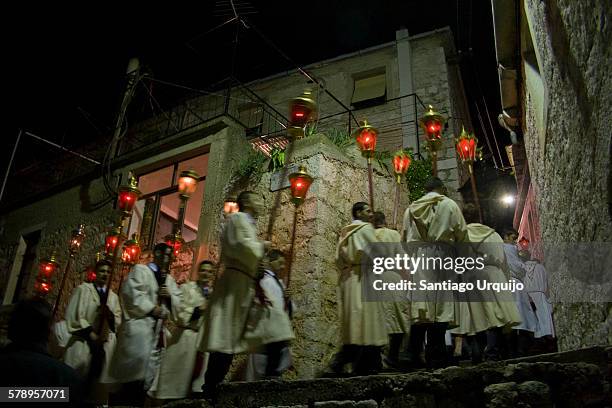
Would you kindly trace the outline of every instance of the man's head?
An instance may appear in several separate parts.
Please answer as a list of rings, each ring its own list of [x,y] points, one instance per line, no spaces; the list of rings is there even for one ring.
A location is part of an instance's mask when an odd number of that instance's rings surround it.
[[[15,343],[47,343],[49,338],[52,319],[51,308],[49,304],[43,299],[35,298],[33,299],[25,300],[18,303],[15,307],[10,317],[8,331],[8,336],[11,341]]]
[[[518,233],[515,229],[509,228],[504,231],[503,238],[505,243],[516,243],[518,238]]]
[[[95,280],[95,285],[99,287],[105,286],[107,283],[109,275],[110,274],[112,265],[110,261],[105,260],[101,260],[96,263],[95,268],[96,277]]]
[[[153,250],[154,262],[159,268],[163,265],[169,265],[171,260],[173,249],[172,247],[163,242],[155,245]]]
[[[281,251],[277,249],[271,249],[266,255],[266,261],[269,268],[271,270],[276,274],[282,274],[284,271],[286,262],[285,258],[285,254]]]
[[[208,286],[213,277],[214,273],[215,266],[213,262],[209,260],[204,260],[199,264],[198,271],[198,284],[204,286]]]
[[[446,195],[447,191],[445,185],[438,177],[434,176],[427,180],[424,186],[425,191],[430,192],[436,192],[443,195]]]
[[[479,221],[479,213],[478,209],[475,204],[471,203],[466,203],[463,208],[463,215],[466,223],[478,223]]]
[[[258,194],[252,191],[242,191],[238,196],[237,201],[240,212],[244,212],[248,213],[255,218],[259,216],[263,211],[263,198]]]
[[[372,217],[372,221],[374,225],[375,228],[382,228],[386,226],[386,219],[385,214],[379,211],[377,211],[373,213]]]
[[[366,222],[370,222],[372,216],[372,212],[368,204],[364,202],[358,202],[353,205],[352,210],[352,216],[354,220],[360,220]]]

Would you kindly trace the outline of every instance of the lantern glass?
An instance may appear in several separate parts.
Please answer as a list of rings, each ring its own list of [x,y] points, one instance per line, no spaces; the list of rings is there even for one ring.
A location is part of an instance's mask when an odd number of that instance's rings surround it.
[[[94,282],[96,279],[96,273],[94,269],[95,268],[89,267],[86,270],[86,282]]]
[[[114,254],[114,252],[119,240],[119,234],[115,232],[112,233],[106,236],[105,243],[105,251],[108,256],[110,256]]]
[[[78,228],[72,231],[69,249],[70,252],[73,253],[77,252],[80,248],[85,237],[84,230],[84,225],[80,224]]]
[[[308,190],[311,185],[314,179],[306,172],[306,168],[304,166],[300,166],[298,172],[289,175],[290,187],[293,203],[299,204],[305,200]]]
[[[180,252],[181,249],[184,241],[180,235],[173,235],[171,234],[166,237],[165,243],[169,246],[173,248],[173,252],[175,257],[177,257]]]
[[[316,102],[312,99],[310,90],[305,90],[301,96],[291,99],[289,103],[290,121],[289,127],[294,127],[301,128],[305,127],[308,122],[316,119]]]
[[[122,259],[124,263],[130,264],[134,264],[138,262],[141,253],[141,249],[137,241],[133,239],[128,241],[124,246],[122,254]]]
[[[180,194],[188,197],[194,193],[197,188],[197,184],[199,176],[195,171],[191,170],[182,171],[178,180],[178,190]]]
[[[393,164],[395,173],[400,175],[406,173],[411,163],[411,159],[409,155],[403,152],[400,152],[395,155],[393,159]]]
[[[49,278],[54,275],[58,267],[57,263],[51,260],[43,260],[40,265],[40,268],[39,266],[41,276],[43,276],[47,278]]]
[[[119,195],[118,208],[122,211],[129,213],[132,211],[135,204],[137,200],[138,196],[136,192],[130,191],[121,191]]]

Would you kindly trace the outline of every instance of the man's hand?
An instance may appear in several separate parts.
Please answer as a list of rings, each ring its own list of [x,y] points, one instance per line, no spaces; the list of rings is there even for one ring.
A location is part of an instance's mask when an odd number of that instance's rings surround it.
[[[160,288],[158,296],[163,299],[167,299],[170,298],[170,294],[166,286],[167,285],[162,285]]]
[[[155,306],[153,310],[150,313],[151,317],[152,315],[155,319],[159,319],[162,318],[163,314],[163,311],[161,307],[159,306]]]
[[[285,298],[287,299],[291,299],[293,297],[293,293],[292,289],[288,288],[286,288],[284,292]]]

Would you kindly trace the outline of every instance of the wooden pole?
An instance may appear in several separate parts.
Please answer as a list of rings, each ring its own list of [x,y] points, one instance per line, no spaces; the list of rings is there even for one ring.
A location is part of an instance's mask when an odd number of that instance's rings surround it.
[[[56,316],[59,306],[61,298],[62,293],[65,286],[67,276],[70,270],[71,265],[75,254],[71,252],[66,265],[64,271],[57,296],[55,300],[52,315],[52,320],[55,320]]]
[[[292,230],[291,241],[288,258],[287,263],[287,270],[286,281],[285,283],[287,288],[289,288],[292,268],[293,261],[294,255],[294,251],[296,236],[297,225],[298,215],[298,211],[299,205],[296,203],[294,211],[294,216]]]
[[[368,157],[367,161],[368,165],[368,175],[369,197],[369,201],[370,209],[373,213],[374,209],[374,203],[373,182],[373,175],[372,162],[371,164],[372,158]]]
[[[397,174],[396,177],[395,195],[394,204],[393,221],[392,225],[397,229],[397,221],[399,202],[401,175]]]
[[[476,184],[475,177],[473,170],[473,165],[472,163],[468,163],[468,168],[470,176],[472,190],[476,207],[477,207],[479,215],[479,220],[481,224],[483,220],[482,212],[479,200],[478,195]]]
[[[437,151],[432,149],[431,151],[432,155],[432,175],[435,177],[437,177]]]

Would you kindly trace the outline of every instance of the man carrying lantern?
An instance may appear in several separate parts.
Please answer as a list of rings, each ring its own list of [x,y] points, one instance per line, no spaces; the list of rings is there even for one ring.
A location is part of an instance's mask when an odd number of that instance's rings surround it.
[[[164,243],[159,243],[154,248],[154,262],[147,265],[137,264],[133,267],[122,286],[120,295],[123,308],[124,321],[119,330],[117,347],[112,364],[112,374],[119,383],[130,383],[134,387],[132,391],[142,393],[143,381],[152,382],[158,368],[152,367],[152,352],[159,339],[159,333],[163,330],[164,336],[168,337],[162,322],[172,313],[176,317],[181,300],[181,293],[171,275],[167,273],[165,283],[161,281],[163,273],[169,266],[172,248]]]
[[[262,340],[253,335],[248,341],[244,338],[245,326],[258,324],[250,321],[249,317],[255,315],[257,310],[266,306],[266,300],[258,283],[263,276],[260,266],[266,248],[271,243],[257,239],[256,219],[263,210],[263,200],[261,196],[251,191],[243,191],[237,198],[239,211],[230,215],[221,236],[221,261],[225,267],[223,273],[216,281],[214,290],[204,317],[204,333],[199,351],[210,353],[203,391],[213,398],[217,384],[223,381],[231,365],[234,354],[246,352],[248,348],[260,346]],[[255,300],[256,290],[258,295],[259,304]]]
[[[446,196],[446,189],[442,181],[437,177],[432,177],[425,185],[426,194],[411,204],[405,211],[403,237],[405,241],[420,243],[419,254],[423,254],[427,257],[455,257],[454,243],[466,241],[467,227],[459,206],[451,199]],[[428,364],[434,366],[444,365],[447,361],[445,339],[445,333],[449,325],[456,325],[460,313],[451,291],[432,291],[422,291],[418,300],[411,303],[411,317],[413,322],[411,329],[409,352],[411,363],[416,366],[420,365],[420,355],[427,335],[426,359]],[[434,268],[430,269],[420,268],[416,271],[414,277],[414,281],[441,282],[458,278],[454,272]]]
[[[116,342],[116,332],[121,320],[121,310],[118,297],[107,285],[108,278],[111,268],[111,262],[104,260],[99,260],[95,266],[95,280],[91,282],[85,282],[76,287],[72,294],[65,313],[65,319],[68,330],[71,336],[68,342],[64,356],[64,362],[75,369],[82,377],[87,379],[91,386],[90,394],[91,402],[108,403],[108,385],[115,382],[109,373],[109,366],[115,350]],[[109,323],[103,327],[99,324],[104,315]]]
[[[368,204],[363,201],[353,204],[352,211],[353,222],[341,230],[336,252],[336,261],[339,271],[339,313],[341,332],[342,349],[335,356],[329,367],[333,374],[342,374],[345,364],[353,363],[353,372],[358,375],[375,374],[381,370],[380,347],[387,343],[387,331],[381,305],[377,302],[363,302],[362,297],[361,257],[369,244],[378,242],[375,230],[370,222],[372,213]]]

